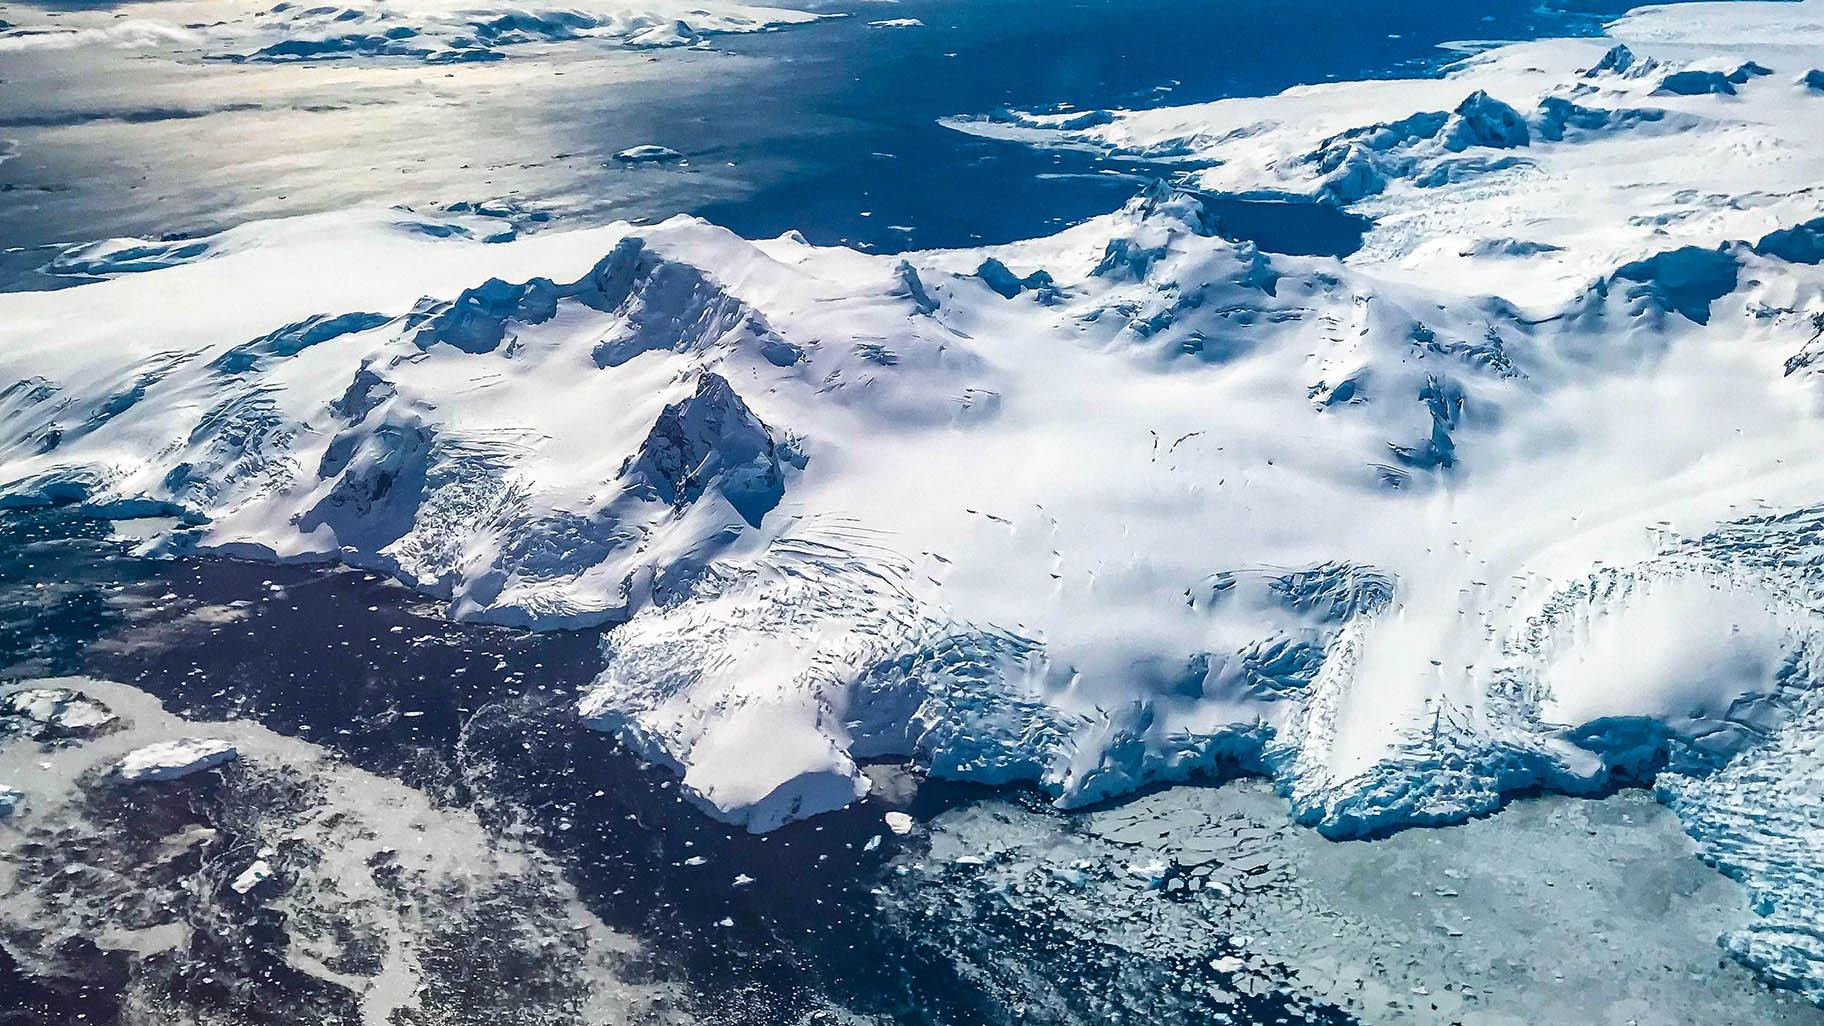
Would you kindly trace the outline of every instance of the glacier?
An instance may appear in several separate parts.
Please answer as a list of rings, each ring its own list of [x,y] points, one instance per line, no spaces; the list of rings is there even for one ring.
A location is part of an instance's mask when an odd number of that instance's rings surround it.
[[[1823,99],[1806,83],[1824,35],[1824,2],[1647,7],[1610,26],[1608,39],[1543,40],[1475,52],[1439,78],[1338,83],[1173,109],[957,117],[958,131],[1181,160],[1183,180],[1150,185],[1122,209],[1040,240],[884,257],[783,237],[750,241],[697,219],[483,238],[467,213],[368,207],[244,226],[178,247],[120,239],[95,248],[82,273],[108,280],[58,292],[0,295],[0,507],[73,503],[104,517],[176,516],[161,551],[368,567],[441,600],[454,618],[542,630],[613,625],[578,715],[675,773],[707,812],[761,832],[865,796],[867,760],[907,757],[948,779],[1036,786],[1070,809],[1169,783],[1245,772],[1273,778],[1297,819],[1336,839],[1484,815],[1518,793],[1654,786],[1715,863],[1755,892],[1763,920],[1726,944],[1770,977],[1824,1001],[1816,795],[1824,590],[1815,549],[1824,532],[1824,395],[1815,364],[1824,343]],[[1209,194],[1329,203],[1372,219],[1361,249],[1344,259],[1276,255],[1226,237]]]

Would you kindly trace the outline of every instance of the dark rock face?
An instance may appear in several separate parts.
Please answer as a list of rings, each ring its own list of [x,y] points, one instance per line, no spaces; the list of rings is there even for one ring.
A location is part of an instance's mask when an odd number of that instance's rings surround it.
[[[1525,119],[1511,106],[1494,98],[1484,91],[1478,90],[1465,98],[1453,112],[1441,133],[1446,150],[1459,151],[1474,146],[1513,148],[1528,146],[1530,138]]]
[[[390,318],[379,313],[355,312],[337,315],[319,314],[284,326],[231,350],[215,360],[211,366],[224,373],[239,374],[254,369],[270,358],[284,358],[296,355],[306,349],[343,336],[368,330],[386,323]]]
[[[1634,108],[1606,109],[1585,107],[1562,97],[1546,97],[1540,101],[1535,126],[1540,138],[1547,141],[1560,141],[1578,132],[1590,132],[1631,127],[1663,121],[1667,112],[1656,108]]]
[[[721,343],[754,345],[772,365],[789,366],[803,360],[803,351],[779,335],[760,313],[736,298],[695,267],[665,259],[647,249],[640,239],[625,239],[582,279],[563,290],[566,296],[593,309],[618,316],[624,326],[597,345],[593,355],[598,368],[618,367],[643,353],[658,350],[699,352]]]
[[[1608,74],[1620,75],[1627,73],[1636,66],[1636,56],[1626,45],[1618,44],[1608,50],[1597,64],[1583,72],[1584,77],[1597,77]]]
[[[513,324],[541,324],[555,316],[561,302],[571,301],[620,318],[619,328],[597,345],[593,355],[598,368],[617,367],[648,351],[698,352],[719,344],[753,344],[770,363],[787,367],[803,359],[803,351],[780,336],[757,311],[733,296],[697,268],[661,257],[638,238],[624,239],[583,277],[563,286],[541,277],[516,285],[495,278],[464,292],[454,302],[423,301],[410,317],[421,325],[413,339],[423,349],[441,343],[472,354],[495,352],[506,341]]]
[[[1819,217],[1787,229],[1776,230],[1762,237],[1752,248],[1759,255],[1776,257],[1790,262],[1814,265],[1824,262],[1824,217]]]
[[[1718,95],[1736,95],[1735,83],[1728,74],[1716,71],[1686,70],[1667,75],[1656,90],[1654,95],[1675,95],[1692,96],[1713,94]]]
[[[424,497],[427,471],[436,439],[434,432],[421,424],[387,422],[370,433],[351,433],[338,437],[325,452],[318,470],[319,479],[336,481],[322,500],[298,521],[308,531],[327,524],[342,543],[378,549],[409,532]]]
[[[448,303],[422,302],[412,316],[424,322],[413,341],[422,349],[442,342],[465,352],[477,354],[494,351],[506,337],[508,321],[536,324],[550,319],[556,312],[559,290],[549,279],[537,278],[522,284],[512,284],[496,278],[461,293],[457,299]]]
[[[784,479],[778,451],[769,432],[725,379],[713,373],[705,373],[692,397],[665,407],[638,453],[622,468],[621,475],[631,489],[647,498],[681,507],[695,502],[713,485],[749,524],[756,527],[783,497]]]
[[[1043,270],[1037,270],[1023,278],[1019,277],[997,258],[987,258],[978,268],[976,276],[982,279],[992,291],[1004,298],[1013,299],[1027,291],[1032,291],[1042,305],[1049,305],[1062,295],[1051,275]]]
[[[915,267],[907,261],[900,261],[895,270],[895,278],[898,283],[892,293],[895,297],[910,300],[918,314],[929,316],[939,310],[939,303],[929,293]]]
[[[1660,308],[1676,312],[1698,324],[1708,323],[1711,303],[1736,289],[1740,267],[1736,257],[1725,249],[1683,247],[1624,265],[1613,272],[1613,280],[1634,283],[1627,288],[1628,298],[1647,301]]]

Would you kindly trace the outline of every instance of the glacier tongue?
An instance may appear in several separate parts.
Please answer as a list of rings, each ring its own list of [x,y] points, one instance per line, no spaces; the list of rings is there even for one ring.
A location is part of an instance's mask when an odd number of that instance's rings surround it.
[[[853,801],[868,789],[858,760],[907,756],[950,778],[1034,785],[1074,808],[1161,783],[1239,772],[1272,775],[1300,819],[1337,838],[1461,820],[1534,788],[1586,793],[1655,781],[1718,862],[1769,896],[1764,924],[1729,943],[1776,978],[1817,993],[1815,826],[1800,801],[1818,771],[1818,675],[1821,386],[1812,366],[1824,317],[1814,185],[1824,174],[1814,95],[1793,80],[1821,5],[1681,5],[1678,22],[1649,9],[1613,27],[1623,41],[1549,41],[1485,51],[1438,80],[1337,84],[1192,108],[1002,119],[991,130],[1131,150],[1175,147],[1206,159],[1191,176],[1201,191],[1299,193],[1375,216],[1364,250],[1345,261],[1271,255],[1230,240],[1198,192],[1155,184],[1120,210],[1044,240],[885,259],[787,237],[754,242],[688,218],[483,243],[424,214],[366,209],[238,228],[77,289],[0,297],[0,507],[73,502],[104,516],[179,515],[172,550],[371,566],[443,600],[454,617],[542,629],[613,625],[580,715],[680,774],[685,790],[714,814],[760,831]],[[1717,72],[1734,92],[1666,92],[1669,74]]]

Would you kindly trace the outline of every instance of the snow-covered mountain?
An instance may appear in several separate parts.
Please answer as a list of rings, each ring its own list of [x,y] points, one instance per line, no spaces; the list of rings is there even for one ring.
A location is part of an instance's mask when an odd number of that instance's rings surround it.
[[[1824,344],[1824,94],[1817,88],[1824,2],[1649,8],[1612,27],[1613,39],[1526,43],[1472,55],[1442,79],[1329,85],[1175,110],[997,118],[958,128],[1191,159],[1190,189],[1154,186],[1118,212],[1041,241],[885,258],[783,238],[753,243],[689,218],[488,243],[484,216],[366,210],[249,226],[187,244],[120,242],[90,253],[84,269],[114,281],[0,299],[0,504],[79,502],[108,515],[178,513],[192,526],[167,544],[265,560],[333,560],[386,570],[467,618],[543,629],[617,623],[580,714],[672,768],[707,809],[758,831],[848,803],[867,789],[856,760],[910,755],[948,778],[1038,784],[1068,807],[1218,771],[1272,774],[1301,818],[1336,838],[1462,819],[1535,787],[1582,793],[1652,777],[1720,860],[1768,897],[1764,928],[1730,943],[1769,972],[1824,995],[1824,949],[1805,916],[1824,905],[1815,865],[1820,704],[1824,403],[1816,362]],[[1196,190],[1304,196],[1373,216],[1364,249],[1347,259],[1275,257],[1230,240]]]

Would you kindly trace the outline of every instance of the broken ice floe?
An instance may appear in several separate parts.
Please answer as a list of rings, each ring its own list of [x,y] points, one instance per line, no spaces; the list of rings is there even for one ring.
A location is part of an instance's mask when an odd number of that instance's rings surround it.
[[[240,755],[232,743],[216,739],[187,739],[153,744],[132,751],[119,761],[117,771],[122,779],[133,782],[177,780],[234,761]]]
[[[45,986],[97,987],[136,1007],[159,1007],[162,1016],[206,1020],[224,1000],[287,1020],[380,1023],[425,1016],[457,1026],[480,1026],[516,1016],[557,1023],[582,1021],[583,1009],[615,1022],[646,1022],[670,997],[662,985],[627,982],[636,947],[586,909],[556,863],[536,848],[489,830],[473,812],[448,807],[403,784],[359,770],[315,745],[271,733],[249,722],[189,723],[164,712],[152,697],[125,685],[84,679],[33,684],[31,690],[69,693],[113,710],[114,731],[48,746],[0,746],[0,780],[29,772],[35,786],[28,814],[14,813],[0,830],[0,945],[25,976]],[[125,759],[169,744],[154,739],[203,734],[244,753],[244,763],[199,801],[193,793],[119,786],[109,771]],[[493,967],[511,964],[512,986],[503,985]]]

